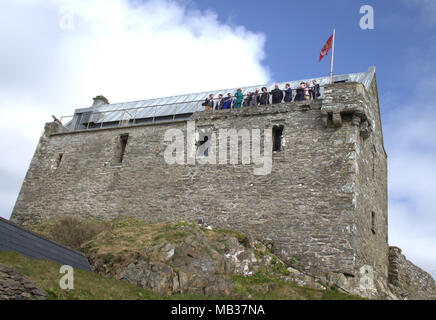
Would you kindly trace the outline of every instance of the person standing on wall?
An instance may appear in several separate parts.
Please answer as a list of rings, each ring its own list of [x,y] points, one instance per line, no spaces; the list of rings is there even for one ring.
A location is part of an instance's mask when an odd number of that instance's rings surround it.
[[[213,102],[214,95],[212,94],[210,94],[208,98],[206,98],[205,102],[201,105],[205,106],[205,110],[213,110],[214,108],[214,100]]]
[[[222,94],[219,94],[218,97],[219,100],[216,105],[216,110],[221,110],[224,103],[224,100],[226,99],[224,99]]]
[[[320,86],[315,79],[314,81],[313,79],[312,84],[313,84],[312,91],[312,99],[315,100],[319,97],[320,97]]]
[[[303,82],[302,81],[296,90],[296,94],[294,102],[295,101],[303,101],[304,99],[304,95],[305,83]]]
[[[243,107],[247,107],[251,105],[250,104],[252,99],[252,93],[250,92],[248,92],[246,97],[243,102]]]
[[[284,102],[292,102],[293,97],[292,88],[291,90],[290,85],[288,82],[285,86],[285,91]]]
[[[271,91],[272,99],[272,104],[277,104],[282,102],[283,98],[283,91],[280,89],[278,84],[275,84],[275,89]]]
[[[260,97],[260,105],[265,105],[269,104],[269,95],[271,95],[267,92],[267,88],[266,87],[262,87],[262,93]]]
[[[241,108],[242,103],[243,99],[242,89],[240,88],[238,88],[236,93],[235,96],[236,99],[234,103],[233,108]]]
[[[310,100],[310,99],[312,95],[312,88],[310,87],[310,83],[308,82],[305,83],[304,92],[304,99],[306,100]]]
[[[230,109],[231,107],[231,106],[233,99],[230,93],[228,93],[227,96],[228,97],[224,99],[224,102],[222,106],[222,109]]]
[[[254,93],[252,93],[251,98],[249,105],[250,106],[257,106],[259,103],[260,98],[259,89],[256,89]]]

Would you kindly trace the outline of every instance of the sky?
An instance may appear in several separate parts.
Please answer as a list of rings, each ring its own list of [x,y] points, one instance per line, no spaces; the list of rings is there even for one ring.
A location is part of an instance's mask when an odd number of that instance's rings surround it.
[[[436,187],[436,139],[433,94],[436,90],[436,0],[313,0],[308,4],[287,0],[254,1],[202,0],[20,0],[10,1],[0,0],[0,135],[0,147],[4,154],[0,159],[0,216],[9,218],[44,125],[54,114],[58,117],[72,114],[76,108],[90,106],[95,95],[105,95],[112,103],[243,86],[327,76],[330,69],[330,57],[318,63],[319,50],[336,28],[335,59],[335,75],[365,71],[371,66],[376,66],[385,147],[388,157],[389,244],[402,248],[406,257],[436,277],[436,220],[434,198]],[[370,4],[374,11],[374,29],[362,29],[360,7]]]

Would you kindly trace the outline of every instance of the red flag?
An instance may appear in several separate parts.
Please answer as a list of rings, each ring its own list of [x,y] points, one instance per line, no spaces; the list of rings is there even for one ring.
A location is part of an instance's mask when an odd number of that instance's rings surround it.
[[[329,51],[332,47],[333,39],[333,34],[327,41],[322,48],[320,52],[319,63],[323,58],[323,57],[327,55]]]

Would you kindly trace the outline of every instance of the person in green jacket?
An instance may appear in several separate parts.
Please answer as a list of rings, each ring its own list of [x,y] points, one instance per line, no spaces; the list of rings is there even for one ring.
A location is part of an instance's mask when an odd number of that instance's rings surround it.
[[[243,98],[242,89],[239,88],[236,93],[235,95],[236,99],[234,103],[233,108],[241,108],[242,102],[243,102]]]

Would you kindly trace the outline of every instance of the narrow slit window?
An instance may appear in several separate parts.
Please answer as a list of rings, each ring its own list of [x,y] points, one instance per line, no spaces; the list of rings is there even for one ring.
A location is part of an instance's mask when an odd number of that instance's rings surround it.
[[[282,145],[283,131],[284,127],[282,126],[274,126],[272,131],[273,139],[273,152],[280,152],[282,149]]]
[[[213,129],[213,127],[209,126],[205,126],[203,127],[199,127],[197,130],[195,137],[195,148],[196,156],[201,157],[208,157],[209,155],[209,151],[210,145]]]
[[[375,146],[376,145],[373,145],[372,156],[372,174],[374,179],[375,177],[375,170],[376,172],[375,164],[377,152],[377,150]]]
[[[122,134],[124,135],[120,135],[120,148],[119,163],[122,163],[125,153],[126,148],[129,135],[127,134]]]
[[[56,168],[60,168],[59,167],[63,158],[63,154],[62,153],[58,154],[58,155],[56,159]]]
[[[208,155],[209,148],[205,146],[204,147],[200,147],[205,144],[206,144],[206,143],[209,139],[209,137],[208,136],[204,136],[203,139],[198,142],[198,147],[202,153],[203,156],[207,157]],[[202,149],[204,150],[201,150]]]
[[[371,230],[373,234],[376,234],[376,223],[375,221],[376,217],[376,213],[374,212],[372,212],[371,215]]]

